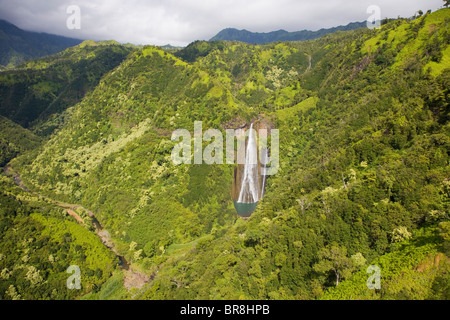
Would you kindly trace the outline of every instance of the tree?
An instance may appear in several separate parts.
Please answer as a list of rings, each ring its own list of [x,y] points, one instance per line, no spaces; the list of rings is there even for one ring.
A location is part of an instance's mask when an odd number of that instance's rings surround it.
[[[154,256],[156,250],[156,246],[154,242],[155,241],[149,241],[144,247],[144,252],[147,257],[151,257]]]
[[[441,222],[439,225],[439,229],[438,227],[440,237],[442,237],[443,241],[443,246],[444,252],[448,253],[446,254],[450,253],[450,222],[446,221],[447,222]]]
[[[401,226],[397,228],[391,233],[392,237],[392,242],[401,242],[408,239],[412,236],[410,232],[408,231],[406,227],[402,226]]]
[[[353,268],[353,264],[352,259],[347,257],[347,250],[345,246],[340,246],[336,243],[331,244],[321,249],[318,254],[319,262],[314,265],[314,271],[321,273],[328,273],[329,271],[333,271],[336,277],[336,286],[338,286],[341,279],[348,277],[350,275]]]
[[[444,0],[444,5],[447,9],[450,4],[450,0]]]

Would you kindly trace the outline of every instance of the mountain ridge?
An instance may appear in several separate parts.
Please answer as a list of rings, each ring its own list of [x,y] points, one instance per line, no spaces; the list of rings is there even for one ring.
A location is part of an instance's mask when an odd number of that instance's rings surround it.
[[[353,22],[348,24],[330,28],[322,28],[316,31],[304,30],[289,32],[283,29],[269,32],[252,32],[246,29],[226,28],[221,31],[208,41],[217,41],[221,40],[230,41],[239,41],[254,44],[260,44],[281,41],[303,41],[316,39],[325,35],[339,31],[349,31],[364,27],[366,26],[366,22]]]
[[[19,67],[2,71],[0,75],[0,114],[26,128],[32,127],[36,121],[40,123],[36,125],[41,129],[39,135],[44,136],[51,133],[62,119],[65,110],[82,99],[86,93],[96,85],[103,75],[120,64],[133,49],[119,44],[113,41],[96,42],[92,41],[84,41],[83,43],[52,55],[43,57],[21,64]],[[44,123],[49,124],[48,128]]]
[[[3,19],[0,19],[0,65],[8,67],[12,67],[29,60],[57,53],[67,48],[80,44],[83,40],[56,35],[46,33],[42,33],[30,31],[26,31]]]

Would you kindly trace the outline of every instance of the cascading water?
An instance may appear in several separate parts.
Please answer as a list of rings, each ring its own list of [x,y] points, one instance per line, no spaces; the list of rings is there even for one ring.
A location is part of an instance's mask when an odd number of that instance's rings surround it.
[[[249,217],[255,209],[258,202],[262,197],[264,193],[265,183],[265,165],[268,154],[268,150],[265,148],[261,154],[261,159],[258,159],[257,137],[252,123],[248,132],[247,144],[242,147],[245,148],[245,162],[237,168],[235,170],[235,179],[233,183],[233,191],[232,191],[234,203],[237,213],[242,217]],[[264,166],[261,170],[260,165]]]
[[[253,128],[253,124],[252,122],[249,132],[248,142],[246,152],[244,168],[244,173],[241,185],[241,189],[239,194],[238,203],[254,203],[258,202],[259,198],[259,175],[258,168],[257,145]]]

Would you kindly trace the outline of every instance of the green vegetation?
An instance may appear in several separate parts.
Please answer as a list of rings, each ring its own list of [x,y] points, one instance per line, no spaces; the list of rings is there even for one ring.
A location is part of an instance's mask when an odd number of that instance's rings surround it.
[[[91,292],[81,297],[80,300],[121,300],[126,299],[130,296],[127,291],[123,286],[124,280],[124,276],[122,272],[116,271],[102,286],[98,292]]]
[[[111,42],[102,42],[98,43],[86,41],[77,46],[68,49],[55,55],[24,63],[15,69],[0,72],[0,114],[21,125],[30,129],[40,136],[48,136],[57,128],[61,127],[70,115],[70,107],[81,101],[84,96],[97,85],[103,75],[119,65],[133,49]]]
[[[14,158],[20,154],[26,151],[32,150],[38,146],[40,142],[40,138],[36,136],[29,131],[14,123],[6,118],[0,116],[0,165],[1,167],[7,164],[10,160]]]
[[[62,211],[43,200],[19,190],[5,176],[1,174],[0,182],[0,299],[57,299],[73,299],[89,292],[99,290],[101,286],[110,276],[118,264],[115,257],[101,242],[97,236],[73,220],[67,218]],[[67,280],[70,275],[66,271],[70,265],[76,265],[81,268],[81,290],[69,290],[66,285]]]
[[[429,227],[418,231],[413,240],[409,240],[401,243],[401,247],[377,259],[371,263],[380,267],[382,285],[380,290],[367,290],[366,284],[368,276],[366,268],[354,274],[352,278],[336,288],[330,289],[323,295],[321,299],[351,299],[360,300],[364,299],[405,300],[421,300],[425,299],[438,300],[449,300],[449,259],[442,253],[443,237],[438,228]]]
[[[184,49],[176,51],[149,46],[131,49],[112,44],[98,45],[88,42],[59,55],[32,62],[20,69],[0,73],[0,83],[15,83],[14,71],[22,76],[50,68],[59,57],[101,62],[99,52],[119,51],[123,60],[97,74],[96,81],[86,82],[89,93],[53,111],[54,116],[65,118],[45,143],[11,161],[11,166],[20,173],[26,186],[47,199],[80,204],[92,211],[111,237],[115,250],[132,264],[129,271],[117,270],[110,252],[100,244],[89,226],[85,227],[62,215],[54,208],[48,212],[31,209],[10,219],[21,239],[45,237],[49,243],[42,250],[64,246],[70,259],[93,271],[79,296],[93,289],[87,299],[448,299],[448,276],[450,171],[449,167],[450,135],[448,122],[450,77],[447,55],[449,44],[449,8],[416,18],[386,21],[380,30],[361,29],[330,34],[314,41],[253,45],[234,42],[196,42]],[[266,194],[249,220],[238,219],[230,197],[234,165],[174,165],[170,156],[175,143],[169,139],[173,130],[184,127],[192,133],[194,121],[203,120],[203,131],[212,128],[221,130],[257,120],[269,122],[280,130],[280,171],[267,179]],[[11,270],[26,246],[14,241],[14,229],[8,227],[1,241],[0,254],[18,256],[1,266]],[[11,297],[33,298],[50,297],[34,290],[28,296],[17,273],[9,278],[10,284],[1,287]],[[43,97],[51,96],[59,86],[48,74],[32,84],[32,89]],[[382,289],[376,292],[366,288],[368,265],[379,265],[382,276]],[[130,273],[147,276],[129,292]],[[43,132],[44,122],[34,121],[32,127],[35,132]],[[85,261],[76,249],[77,244],[86,255]],[[4,207],[23,207],[8,198],[12,203]],[[44,265],[32,264],[37,270],[44,270]]]

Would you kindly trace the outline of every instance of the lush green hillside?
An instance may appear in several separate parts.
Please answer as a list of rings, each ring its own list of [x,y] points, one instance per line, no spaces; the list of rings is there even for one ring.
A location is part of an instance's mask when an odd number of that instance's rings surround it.
[[[53,137],[36,158],[36,167],[22,170],[25,180],[42,192],[48,192],[51,196],[76,203],[82,203],[99,213],[98,218],[118,239],[127,243],[134,241],[143,246],[150,242],[162,243],[157,247],[173,241],[188,241],[205,232],[209,232],[214,225],[232,221],[233,212],[229,205],[228,197],[231,186],[231,168],[226,166],[194,166],[176,167],[170,159],[171,151],[175,143],[170,141],[171,131],[177,128],[193,128],[194,119],[203,119],[205,127],[215,127],[240,115],[245,117],[248,112],[217,79],[212,78],[209,74],[176,58],[157,48],[148,47],[134,53],[119,67],[103,79],[97,88],[75,108],[67,125]],[[197,188],[204,183],[207,178],[210,190],[220,190],[215,196]],[[58,165],[50,167],[42,163],[54,162]]]
[[[75,46],[81,43],[83,40],[69,38],[50,34],[25,31],[4,20],[0,20],[0,65],[7,67],[13,67],[25,61],[57,53],[66,49],[66,48]]]
[[[412,239],[399,244],[397,248],[373,261],[372,264],[380,267],[380,288],[376,290],[367,290],[368,273],[365,265],[348,280],[337,287],[329,289],[321,298],[331,300],[342,299],[367,300],[365,299],[404,300],[450,300],[450,285],[449,246],[449,237],[450,225],[448,221],[441,222],[438,228],[428,227],[417,231]],[[433,223],[435,217],[430,217]]]
[[[98,291],[103,283],[109,278],[118,265],[117,259],[112,252],[103,245],[98,237],[86,228],[78,224],[74,218],[69,218],[64,210],[53,205],[41,198],[25,192],[16,187],[2,172],[0,176],[0,300],[74,299],[92,291]],[[67,280],[71,274],[66,272],[70,265],[77,265],[81,271],[81,290],[68,290],[67,285]]]
[[[349,298],[348,294],[356,285],[355,298],[444,298],[448,287],[448,219],[450,190],[449,175],[449,112],[450,64],[448,60],[450,9],[443,9],[414,20],[400,19],[389,22],[379,30],[360,29],[328,35],[313,41],[253,45],[234,42],[196,42],[174,54],[149,46],[134,51],[116,68],[105,74],[94,89],[72,108],[64,125],[42,146],[13,160],[12,165],[21,175],[27,187],[53,199],[80,204],[93,211],[100,222],[110,233],[116,249],[132,263],[131,268],[148,276],[143,285],[133,291],[133,297],[143,299],[288,299]],[[173,130],[184,127],[193,133],[194,120],[203,121],[203,129],[239,127],[259,119],[280,129],[280,171],[267,180],[266,194],[249,220],[237,217],[230,197],[234,165],[175,165],[170,158],[175,143],[170,138]],[[386,288],[379,292],[366,292],[363,272],[372,263],[380,266]],[[123,297],[122,274],[117,271],[100,290],[85,298]],[[403,272],[412,266],[422,270],[436,257],[442,261],[430,267],[434,275],[427,275],[428,284],[411,284],[419,274]],[[407,284],[411,290],[395,288],[395,282]],[[42,225],[49,225],[45,219],[36,219]]]
[[[86,41],[81,44],[55,55],[28,62],[15,69],[0,72],[0,114],[27,128],[32,127],[37,134],[44,136],[49,134],[63,123],[70,112],[64,112],[81,100],[92,88],[96,86],[103,75],[119,65],[132,50],[115,42],[100,42]]]
[[[326,248],[336,243],[348,266],[342,273],[349,278],[363,256],[366,261],[365,266],[396,247],[396,241],[401,241],[408,233],[421,227],[428,215],[435,215],[444,220],[448,220],[448,87],[449,75],[444,55],[435,61],[438,72],[428,71],[428,65],[433,64],[432,43],[439,43],[438,52],[448,49],[448,11],[443,10],[414,21],[397,21],[387,25],[380,31],[362,31],[340,37],[333,36],[311,44],[312,70],[300,77],[300,83],[289,87],[295,89],[295,95],[280,89],[285,99],[278,107],[276,96],[261,103],[260,110],[274,110],[281,138],[281,171],[268,181],[267,195],[249,221],[238,221],[233,227],[180,253],[161,269],[155,282],[148,285],[148,290],[141,298],[204,298],[303,299],[320,297],[327,287],[335,285],[336,278],[333,271],[326,271],[318,253],[322,252],[325,260]],[[368,49],[377,37],[385,37],[388,43],[368,53]],[[307,95],[316,95],[317,103],[297,103],[302,91]],[[427,291],[421,297],[433,297],[432,291]],[[253,87],[250,95],[259,91]]]
[[[40,138],[34,135],[34,134],[20,126],[5,118],[1,116],[0,117],[0,167],[2,167],[6,164],[12,159],[22,153],[33,149],[38,146],[40,142]]]
[[[238,41],[253,44],[261,44],[274,42],[295,41],[303,41],[316,39],[328,34],[334,33],[338,31],[348,31],[366,27],[366,22],[354,22],[344,26],[340,26],[327,29],[322,29],[315,31],[305,30],[293,32],[290,32],[283,30],[274,31],[266,33],[251,32],[247,30],[240,30],[233,28],[228,28],[220,31],[217,35],[210,39],[210,41]]]

